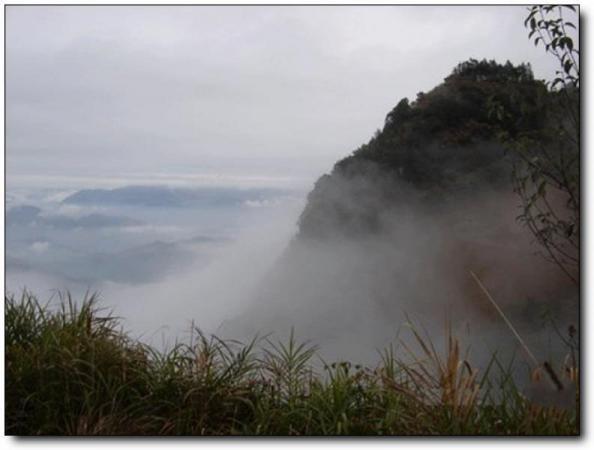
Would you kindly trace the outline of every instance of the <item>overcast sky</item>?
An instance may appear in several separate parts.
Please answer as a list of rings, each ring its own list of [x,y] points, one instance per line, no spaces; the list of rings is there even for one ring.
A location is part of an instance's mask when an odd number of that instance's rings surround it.
[[[291,7],[287,6],[105,7],[8,6],[6,10],[6,60],[7,178],[28,177],[43,181],[47,177],[143,177],[204,174],[235,179],[245,177],[312,179],[331,168],[334,162],[367,141],[382,124],[386,114],[403,97],[414,99],[418,91],[427,91],[443,80],[456,64],[471,57],[531,63],[537,78],[552,79],[556,68],[553,60],[529,41],[523,23],[527,8],[520,6],[379,6]]]

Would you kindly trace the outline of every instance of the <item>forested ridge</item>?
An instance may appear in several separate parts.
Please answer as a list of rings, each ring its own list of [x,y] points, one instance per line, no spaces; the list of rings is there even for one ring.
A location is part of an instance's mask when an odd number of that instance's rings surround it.
[[[511,140],[528,137],[536,142],[551,142],[550,125],[556,121],[559,113],[558,98],[566,93],[548,90],[544,81],[535,79],[529,64],[512,65],[509,61],[502,65],[494,61],[470,59],[457,65],[442,83],[427,93],[420,92],[414,101],[404,98],[387,114],[383,125],[370,140],[336,163],[330,174],[323,175],[316,183],[300,220],[300,237],[329,236],[349,231],[349,226],[357,222],[357,232],[365,232],[365,227],[360,224],[374,224],[374,215],[381,212],[368,204],[380,202],[373,198],[379,191],[392,204],[411,200],[402,190],[414,191],[424,201],[440,201],[457,192],[511,184],[513,167],[518,158],[505,144]],[[353,180],[346,198],[335,193],[338,178],[345,193],[345,180]],[[320,223],[319,216],[333,210],[337,213],[336,221]],[[382,185],[376,183],[378,177],[382,179]],[[386,188],[385,179],[392,181]]]

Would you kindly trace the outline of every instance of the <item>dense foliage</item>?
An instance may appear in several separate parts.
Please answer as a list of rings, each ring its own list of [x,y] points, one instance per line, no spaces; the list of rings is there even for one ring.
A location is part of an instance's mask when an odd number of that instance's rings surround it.
[[[411,103],[406,98],[400,101],[386,117],[384,127],[366,144],[361,146],[350,156],[337,163],[336,169],[342,170],[359,160],[375,161],[385,169],[396,171],[402,179],[419,187],[445,186],[455,181],[455,175],[489,165],[502,157],[502,149],[492,149],[488,152],[481,151],[480,146],[489,141],[496,141],[500,132],[504,130],[513,135],[530,130],[541,129],[547,120],[542,111],[546,92],[544,83],[534,80],[529,65],[514,66],[508,62],[504,66],[492,61],[470,60],[458,65],[442,84],[427,93],[419,93],[415,101]],[[498,117],[491,105],[498,104],[505,112],[505,117]]]

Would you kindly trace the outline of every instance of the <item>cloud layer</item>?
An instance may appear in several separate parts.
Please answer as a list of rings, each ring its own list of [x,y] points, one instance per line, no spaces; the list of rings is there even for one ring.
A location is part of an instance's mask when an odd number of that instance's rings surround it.
[[[143,172],[293,175],[311,180],[366,140],[398,100],[436,85],[459,62],[470,57],[532,62],[537,77],[550,78],[555,72],[552,60],[528,41],[523,25],[524,7],[480,6],[446,7],[358,6],[324,7],[203,7],[8,6],[6,19],[7,181],[18,175],[105,176]]]

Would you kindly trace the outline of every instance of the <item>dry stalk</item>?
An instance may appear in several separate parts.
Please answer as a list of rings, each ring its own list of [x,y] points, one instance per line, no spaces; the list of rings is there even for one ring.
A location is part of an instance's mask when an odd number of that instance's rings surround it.
[[[530,350],[515,328],[507,317],[498,305],[494,299],[480,280],[473,271],[470,271],[471,276],[472,276],[486,297],[491,303],[502,318],[508,327],[512,332],[526,353],[530,358],[536,367],[540,366],[539,362],[534,355]]]

